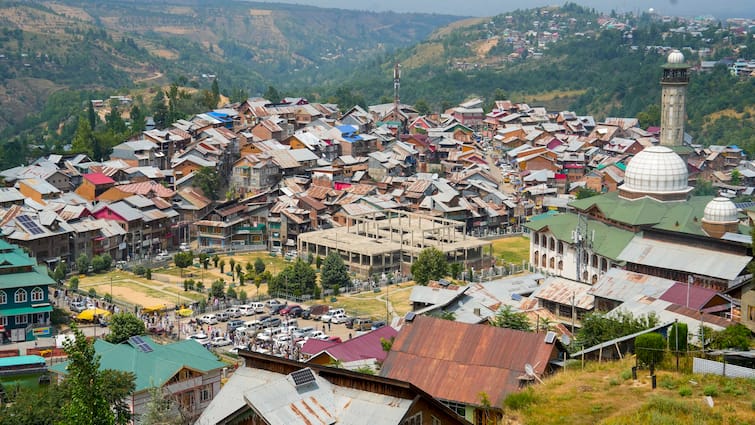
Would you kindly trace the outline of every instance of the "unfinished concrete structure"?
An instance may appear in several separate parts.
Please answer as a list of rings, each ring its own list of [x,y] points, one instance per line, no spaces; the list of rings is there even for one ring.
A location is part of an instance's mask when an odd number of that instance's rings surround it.
[[[382,211],[350,216],[345,226],[300,234],[298,240],[298,252],[302,255],[310,253],[324,257],[332,250],[337,250],[351,271],[362,277],[391,272],[408,273],[413,262],[424,248],[434,247],[445,253],[449,262],[457,262],[465,264],[466,268],[473,267],[477,268],[490,266],[490,258],[484,258],[483,247],[493,245],[488,241],[466,235],[463,231],[465,223],[446,219],[389,209]]]

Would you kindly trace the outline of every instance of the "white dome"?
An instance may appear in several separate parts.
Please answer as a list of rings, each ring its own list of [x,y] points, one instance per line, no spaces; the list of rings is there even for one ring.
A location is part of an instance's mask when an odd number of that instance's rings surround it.
[[[687,166],[683,159],[666,146],[652,146],[645,149],[634,156],[626,167],[623,189],[631,192],[652,193],[689,192]]]
[[[704,221],[714,223],[730,223],[738,221],[738,212],[734,203],[730,200],[724,197],[717,197],[710,201],[706,206],[704,210]]]
[[[668,64],[680,64],[684,63],[685,59],[683,54],[678,50],[673,50],[669,55],[667,59]]]

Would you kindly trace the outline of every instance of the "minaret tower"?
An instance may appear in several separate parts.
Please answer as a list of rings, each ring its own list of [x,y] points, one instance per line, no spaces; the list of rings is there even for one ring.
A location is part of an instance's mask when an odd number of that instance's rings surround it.
[[[400,65],[397,61],[394,67],[393,75],[394,75],[393,79],[394,83],[394,109],[397,117],[399,116],[400,110],[400,97],[399,93],[400,87],[400,78],[401,74]]]
[[[682,53],[674,49],[667,58],[667,63],[663,65],[663,76],[661,82],[662,88],[660,144],[666,146],[682,146],[684,137],[684,129],[686,118],[686,96],[689,79],[688,66]]]

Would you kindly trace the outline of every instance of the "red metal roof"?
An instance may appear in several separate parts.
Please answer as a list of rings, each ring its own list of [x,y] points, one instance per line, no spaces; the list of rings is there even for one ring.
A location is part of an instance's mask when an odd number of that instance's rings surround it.
[[[116,182],[112,178],[102,173],[91,173],[87,174],[84,174],[83,177],[95,185],[113,184]]]
[[[385,326],[374,331],[369,332],[337,344],[329,346],[322,350],[332,357],[345,363],[360,360],[364,360],[375,359],[380,362],[384,361],[388,353],[382,349],[381,339],[389,340],[397,335],[398,332],[390,326]]]
[[[468,324],[422,316],[417,316],[410,322],[405,323],[394,342],[381,370],[381,376],[408,381],[440,399],[481,406],[480,392],[485,392],[494,406],[500,406],[506,395],[519,389],[519,377],[525,375],[525,364],[530,363],[539,375],[546,371],[550,360],[558,356],[558,345],[545,343],[545,334],[525,332],[485,325]]]
[[[709,303],[718,295],[718,292],[712,289],[677,282],[659,297],[662,300],[670,302],[679,305],[688,307],[695,310],[700,310],[707,307],[710,307]],[[718,300],[719,302],[710,303],[712,305],[726,303],[726,300]],[[686,302],[689,297],[689,303]]]

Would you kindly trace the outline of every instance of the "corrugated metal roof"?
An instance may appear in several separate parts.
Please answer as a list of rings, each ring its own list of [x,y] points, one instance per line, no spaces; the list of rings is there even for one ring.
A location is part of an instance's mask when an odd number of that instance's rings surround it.
[[[728,280],[734,280],[751,260],[749,256],[717,251],[699,246],[689,246],[643,238],[636,235],[618,256],[620,260],[638,264],[672,270],[676,270]]]
[[[592,286],[587,284],[573,281],[559,277],[549,277],[537,291],[532,294],[532,297],[550,301],[564,305],[573,305],[577,308],[585,310],[592,310],[594,305],[594,297],[590,292]]]
[[[590,291],[594,296],[618,301],[623,301],[637,297],[638,295],[649,296],[657,298],[675,284],[675,281],[658,277],[636,273],[616,268],[612,268],[594,285]]]
[[[400,331],[381,370],[381,376],[407,381],[417,386],[439,399],[459,402],[472,405],[480,405],[480,392],[484,391],[494,406],[500,406],[506,395],[519,389],[518,377],[525,374],[525,364],[530,363],[535,369],[536,373],[541,374],[545,371],[549,361],[557,356],[557,345],[544,343],[544,335],[485,325],[472,325],[417,315],[412,322],[407,322]]]

